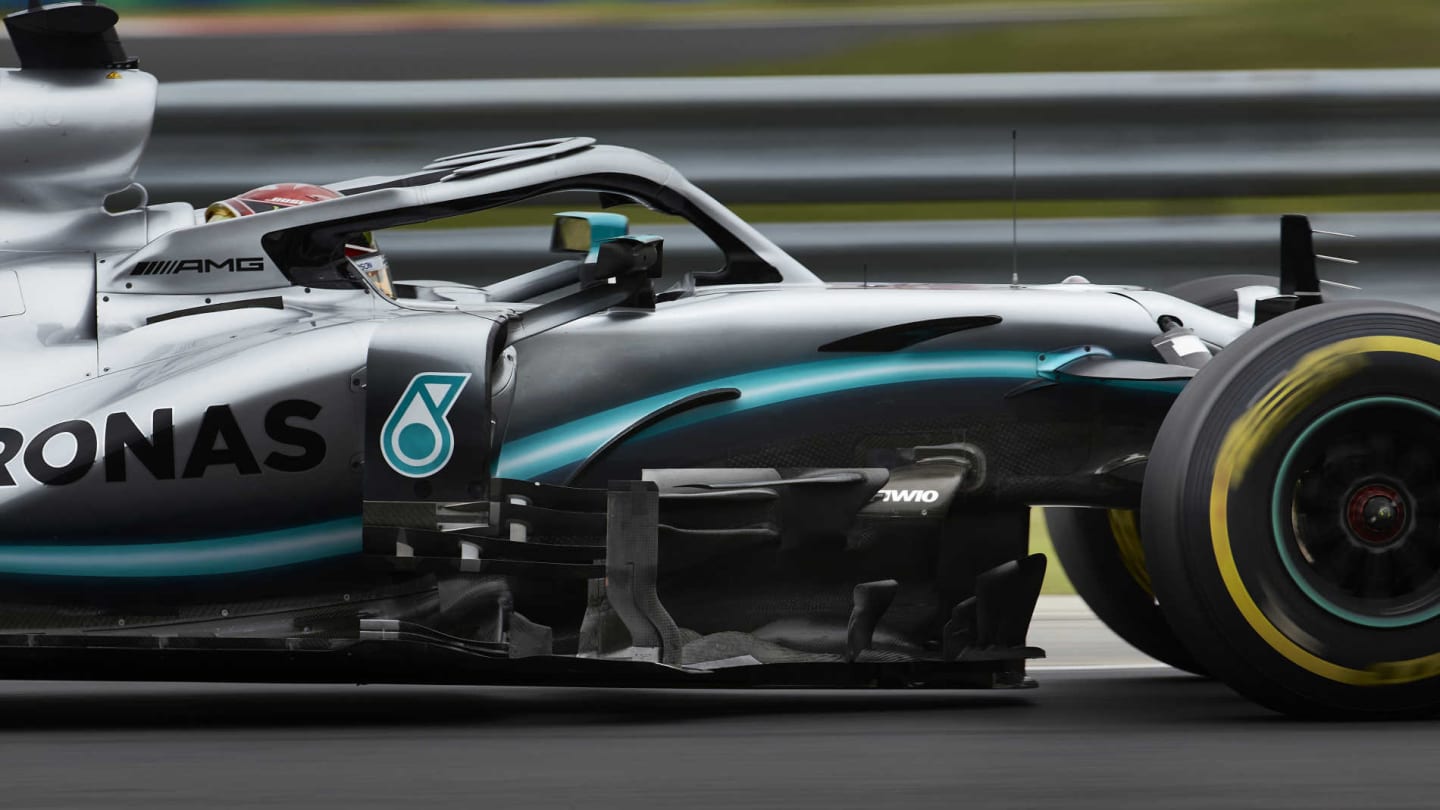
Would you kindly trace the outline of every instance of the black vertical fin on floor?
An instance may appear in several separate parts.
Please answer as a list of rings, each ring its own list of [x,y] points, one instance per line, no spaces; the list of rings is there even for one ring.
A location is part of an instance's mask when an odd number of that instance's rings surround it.
[[[945,661],[956,661],[965,650],[973,645],[975,638],[975,612],[976,598],[972,596],[960,602],[953,608],[950,618],[944,626],[942,640],[942,656]]]
[[[847,626],[846,660],[853,663],[862,652],[871,646],[874,634],[879,622],[892,603],[899,588],[899,583],[893,579],[858,584],[854,588],[852,598],[853,607]]]
[[[607,597],[611,606],[624,622],[638,651],[652,651],[658,663],[677,665],[681,663],[681,635],[678,627],[660,602],[657,589],[658,573],[658,529],[659,493],[655,483],[639,481],[610,482],[607,497]]]
[[[942,654],[947,661],[1004,660],[1043,657],[1043,650],[1026,647],[1028,631],[1043,583],[1047,562],[1044,554],[1032,554],[1023,558],[1004,563],[986,571],[977,578],[974,595],[956,604],[942,632]]]
[[[1037,553],[995,568],[981,575],[976,584],[976,645],[985,648],[1013,648],[1025,646],[1028,630],[1043,582],[1047,561],[1045,555]]]

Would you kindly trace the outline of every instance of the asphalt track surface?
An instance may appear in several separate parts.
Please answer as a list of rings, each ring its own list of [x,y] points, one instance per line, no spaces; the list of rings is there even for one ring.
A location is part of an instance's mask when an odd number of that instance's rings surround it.
[[[390,808],[394,807],[695,808],[1125,808],[1433,808],[1440,775],[1431,765],[1440,736],[1436,723],[1301,725],[1257,708],[1217,684],[1155,665],[1111,635],[1075,597],[1043,597],[1029,639],[1052,653],[1033,670],[1038,689],[988,692],[763,691],[725,692],[636,690],[0,682],[0,805],[9,810],[36,808]]]
[[[395,80],[408,79],[541,78],[580,76],[643,76],[725,71],[740,66],[827,55],[881,40],[917,36],[966,28],[1165,13],[1165,4],[1125,4],[1073,7],[1062,4],[1036,8],[993,6],[887,10],[852,15],[827,10],[783,19],[699,18],[666,23],[502,25],[488,28],[463,20],[448,28],[409,24],[398,9],[390,30],[326,30],[323,21],[287,31],[285,17],[278,17],[263,28],[228,34],[222,29],[197,33],[148,21],[121,22],[120,31],[130,55],[140,58],[141,66],[164,81],[223,79]],[[9,42],[0,42],[0,64],[15,64]],[[342,18],[333,27],[346,28]]]
[[[1030,638],[1053,652],[1034,689],[990,692],[762,691],[727,692],[581,689],[0,682],[0,808],[102,808],[158,810],[248,808],[770,808],[1146,808],[1434,808],[1440,775],[1433,763],[1440,739],[1437,723],[1327,724],[1293,722],[1254,706],[1217,684],[1152,664],[1119,643],[1073,597],[1045,597]]]
[[[1218,685],[1169,671],[1044,674],[1041,688],[1022,692],[685,692],[538,689],[45,684],[28,682],[0,685],[0,768],[5,808],[265,808],[519,807],[649,808],[1036,807],[1099,808],[1433,808],[1440,777],[1432,762],[1440,734],[1435,724],[1298,724],[1251,706]]]

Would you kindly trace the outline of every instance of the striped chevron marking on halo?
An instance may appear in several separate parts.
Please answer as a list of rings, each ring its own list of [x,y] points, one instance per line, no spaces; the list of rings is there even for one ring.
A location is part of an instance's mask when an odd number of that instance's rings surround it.
[[[644,438],[717,417],[809,397],[883,385],[952,379],[1034,379],[1037,375],[1037,353],[1021,351],[985,351],[891,354],[816,361],[729,376],[658,394],[551,428],[505,443],[496,467],[496,476],[519,479],[533,479],[580,461],[636,421],[679,398],[717,388],[737,388],[743,393],[738,399],[712,404],[670,419],[638,434]]]
[[[229,537],[160,543],[95,545],[48,545],[0,546],[0,573],[9,574],[75,577],[155,578],[233,574],[291,565],[359,553],[362,549],[362,522],[358,516],[309,525]]]

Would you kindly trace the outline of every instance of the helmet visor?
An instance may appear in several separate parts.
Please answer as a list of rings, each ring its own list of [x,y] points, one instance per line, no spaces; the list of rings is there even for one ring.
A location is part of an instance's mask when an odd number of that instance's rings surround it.
[[[387,260],[384,254],[377,251],[371,251],[362,255],[356,255],[357,251],[353,250],[351,246],[347,246],[347,255],[352,266],[368,280],[370,284],[388,298],[394,299],[394,293]]]

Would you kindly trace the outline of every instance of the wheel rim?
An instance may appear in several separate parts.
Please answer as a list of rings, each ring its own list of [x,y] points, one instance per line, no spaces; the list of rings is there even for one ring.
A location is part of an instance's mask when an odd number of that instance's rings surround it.
[[[1398,397],[1371,397],[1352,401],[1330,410],[1308,425],[1291,445],[1279,469],[1272,500],[1273,532],[1281,560],[1295,584],[1315,605],[1347,621],[1370,627],[1406,627],[1440,616],[1440,464],[1440,410],[1413,399]]]

